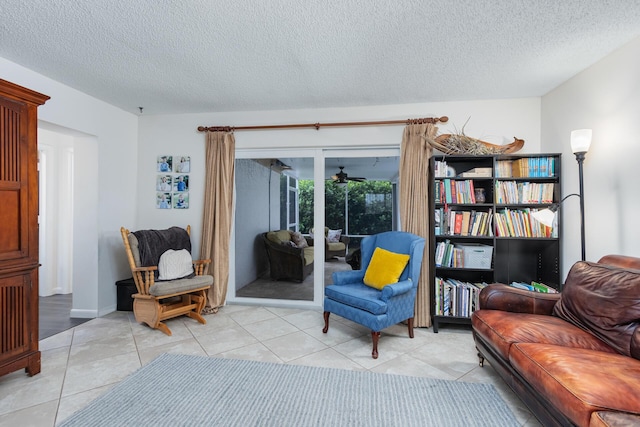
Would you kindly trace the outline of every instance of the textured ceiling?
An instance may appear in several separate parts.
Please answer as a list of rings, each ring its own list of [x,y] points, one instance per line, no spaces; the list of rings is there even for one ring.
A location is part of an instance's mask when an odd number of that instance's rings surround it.
[[[332,0],[308,2],[297,0],[135,0],[90,1],[52,0],[1,0],[0,5],[0,56],[131,112],[143,105],[145,114],[312,108],[541,96],[616,49],[640,35],[640,0],[448,0]]]

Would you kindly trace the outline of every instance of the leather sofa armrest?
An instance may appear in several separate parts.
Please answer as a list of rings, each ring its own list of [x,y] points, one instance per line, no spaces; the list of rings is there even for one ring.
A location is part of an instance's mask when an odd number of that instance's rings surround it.
[[[600,264],[605,264],[627,269],[640,269],[640,258],[622,255],[609,254],[602,257],[598,262]]]
[[[535,292],[516,288],[502,284],[492,284],[481,290],[479,304],[481,309],[501,310],[512,312],[548,315],[552,315],[554,306],[560,298],[560,293],[551,294]]]

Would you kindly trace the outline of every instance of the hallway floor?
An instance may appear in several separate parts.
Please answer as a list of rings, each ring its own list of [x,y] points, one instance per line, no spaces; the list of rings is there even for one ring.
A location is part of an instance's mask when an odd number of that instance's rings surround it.
[[[91,320],[83,318],[70,318],[70,313],[72,306],[72,294],[58,294],[45,297],[39,297],[39,340],[46,338]]]

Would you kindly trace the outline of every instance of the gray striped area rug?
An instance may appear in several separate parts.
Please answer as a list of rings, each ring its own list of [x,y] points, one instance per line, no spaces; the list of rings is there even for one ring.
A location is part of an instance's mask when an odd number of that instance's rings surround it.
[[[93,402],[64,421],[60,426],[172,426],[457,426],[518,426],[515,417],[492,385],[460,382],[358,371],[184,355],[163,354],[122,381]]]

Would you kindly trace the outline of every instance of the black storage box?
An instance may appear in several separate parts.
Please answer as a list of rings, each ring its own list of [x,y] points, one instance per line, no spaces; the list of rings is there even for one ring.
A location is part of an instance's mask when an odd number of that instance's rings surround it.
[[[138,292],[133,278],[121,280],[116,282],[117,290],[117,311],[133,311],[133,299],[132,295]]]

